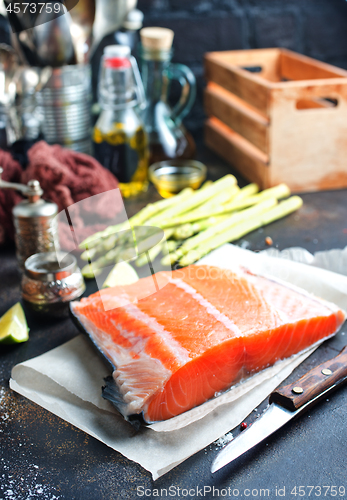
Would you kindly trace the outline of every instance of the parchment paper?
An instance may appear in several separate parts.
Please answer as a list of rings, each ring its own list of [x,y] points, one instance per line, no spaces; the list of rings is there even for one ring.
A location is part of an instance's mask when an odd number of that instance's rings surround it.
[[[101,388],[105,376],[109,375],[109,370],[84,336],[80,335],[69,342],[40,356],[13,367],[10,383],[11,388],[121,453],[150,471],[154,480],[161,476],[241,423],[253,409],[259,405],[316,347],[275,365],[243,382],[214,400],[173,419],[144,428],[137,432],[117,412],[110,403],[101,397]],[[231,245],[225,245],[204,258],[201,263],[227,268],[243,265],[256,272],[284,279],[336,304],[343,309],[347,309],[347,276],[302,263],[306,251],[296,248],[296,256],[300,262],[284,260],[282,255],[271,256],[268,252],[256,253]],[[332,258],[334,266],[342,251],[336,251]],[[329,257],[324,260],[326,268]]]

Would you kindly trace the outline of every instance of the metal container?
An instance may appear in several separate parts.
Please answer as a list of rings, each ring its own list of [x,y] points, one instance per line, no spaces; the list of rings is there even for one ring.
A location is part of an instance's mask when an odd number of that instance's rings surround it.
[[[29,181],[27,185],[7,182],[1,179],[2,168],[0,166],[0,188],[10,189],[14,189],[22,192],[28,199],[21,202],[12,209],[15,229],[16,254],[19,265],[23,270],[26,259],[32,255],[41,252],[49,252],[58,248],[58,232],[56,216],[58,212],[58,206],[54,203],[44,201],[41,197],[43,192],[38,181],[34,180]]]
[[[69,302],[78,298],[85,292],[85,285],[83,277],[80,270],[77,265],[77,260],[73,255],[60,252],[47,252],[33,255],[26,260],[21,286],[23,300],[33,311],[56,316],[68,311],[68,306]]]
[[[54,69],[51,77],[46,85],[38,95],[38,99],[42,122],[42,130],[45,140],[50,144],[59,144],[65,147],[78,151],[90,154],[91,150],[91,71],[89,65],[78,64],[80,65],[69,65]]]

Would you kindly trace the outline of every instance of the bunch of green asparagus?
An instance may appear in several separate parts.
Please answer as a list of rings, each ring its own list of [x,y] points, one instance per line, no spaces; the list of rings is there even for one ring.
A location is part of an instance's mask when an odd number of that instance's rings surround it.
[[[281,218],[302,207],[302,199],[297,196],[291,196],[288,186],[281,184],[259,192],[258,186],[253,183],[241,188],[237,184],[236,178],[230,174],[215,182],[207,181],[199,190],[185,189],[175,196],[149,204],[126,222],[108,228],[91,236],[82,242],[80,246],[84,251],[80,257],[89,263],[81,271],[86,278],[92,277],[101,272],[102,268],[116,263],[121,260],[135,259],[135,265],[140,267],[153,260],[162,252],[161,264],[166,265],[177,263],[181,266],[190,265],[225,243],[235,241],[254,230]],[[151,246],[151,241],[155,241],[155,231],[157,227],[163,230],[165,238]],[[148,243],[148,251],[140,252],[140,248],[146,248],[146,239]]]

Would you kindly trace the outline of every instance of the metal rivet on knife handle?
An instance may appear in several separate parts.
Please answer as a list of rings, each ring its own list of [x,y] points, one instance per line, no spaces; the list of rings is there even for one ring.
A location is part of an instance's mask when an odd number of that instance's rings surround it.
[[[295,382],[283,387],[276,389],[270,396],[269,403],[274,402],[283,406],[291,411],[294,411],[325,392],[328,388],[347,382],[347,345],[342,350],[336,357],[317,366],[311,370]],[[323,375],[322,370],[328,370],[332,372],[331,375]],[[300,393],[292,389],[300,388]]]
[[[327,376],[332,375],[333,372],[329,369],[323,369],[321,372],[322,374]]]
[[[302,394],[303,392],[303,388],[301,387],[297,386],[292,388],[292,392],[295,394]]]
[[[269,400],[270,405],[266,412],[258,419],[253,424],[250,428],[241,433],[223,449],[219,453],[215,459],[212,466],[211,471],[214,472],[235,459],[257,444],[263,441],[270,435],[288,422],[292,418],[297,416],[302,409],[307,409],[322,398],[345,383],[347,383],[347,345],[339,354],[332,359],[317,366],[308,372],[298,380],[278,389],[271,393]],[[328,373],[328,376],[322,377],[323,373]],[[298,389],[299,394],[295,394]]]

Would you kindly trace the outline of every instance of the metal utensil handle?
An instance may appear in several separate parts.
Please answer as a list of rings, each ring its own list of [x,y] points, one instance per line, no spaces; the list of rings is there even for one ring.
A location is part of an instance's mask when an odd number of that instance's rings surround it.
[[[34,180],[29,181],[27,185],[17,183],[13,183],[2,180],[1,176],[4,168],[0,167],[0,188],[5,189],[13,189],[19,191],[23,194],[28,197],[35,197],[33,198],[39,197],[44,193],[38,181]]]
[[[196,95],[196,80],[192,71],[185,65],[175,63],[171,63],[168,68],[168,72],[167,72],[169,79],[178,80],[182,88],[182,90],[180,98],[172,110],[171,117],[174,122],[178,125],[182,122],[183,118],[189,113],[195,101]]]
[[[270,394],[269,403],[277,403],[292,411],[296,410],[329,388],[335,385],[339,385],[347,380],[347,347],[346,345],[337,356],[319,365],[308,372],[302,377],[293,383],[278,389]]]
[[[27,186],[22,184],[7,182],[9,181],[4,181],[1,177],[3,172],[3,168],[1,166],[0,169],[0,188],[5,189],[12,189],[20,191],[24,194],[27,190]]]

